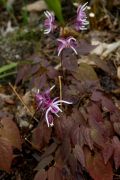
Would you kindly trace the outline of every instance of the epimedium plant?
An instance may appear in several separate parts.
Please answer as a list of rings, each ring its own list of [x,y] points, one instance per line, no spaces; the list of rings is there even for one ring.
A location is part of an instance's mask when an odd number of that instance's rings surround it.
[[[50,180],[59,179],[59,180],[66,179],[85,179],[106,180],[112,180],[114,172],[120,167],[120,142],[119,138],[120,132],[120,119],[119,121],[120,111],[113,101],[110,94],[106,92],[101,86],[100,81],[94,69],[90,65],[83,63],[78,64],[78,56],[87,54],[96,47],[93,46],[84,41],[79,42],[79,38],[70,33],[65,34],[65,23],[62,16],[60,1],[55,0],[55,7],[53,5],[52,1],[46,0],[50,9],[55,11],[45,11],[44,32],[46,39],[50,37],[50,41],[56,45],[53,48],[53,54],[55,54],[55,62],[51,53],[47,55],[42,49],[43,55],[34,55],[29,59],[33,59],[33,63],[25,65],[19,70],[16,80],[16,84],[27,82],[26,80],[30,82],[29,87],[40,89],[33,93],[33,107],[35,108],[35,112],[34,116],[38,119],[37,126],[35,125],[32,131],[30,132],[29,141],[35,150],[37,150],[38,159],[38,163],[35,169],[36,173],[34,179]],[[86,30],[89,23],[86,12],[88,3],[78,6],[76,17],[72,23],[70,20],[69,25],[76,31],[82,31]],[[61,24],[57,24],[55,17],[56,15]],[[56,31],[61,35],[56,34],[54,39],[51,38]],[[21,143],[13,145],[20,149]],[[9,159],[9,166],[5,170],[9,169],[12,159]],[[60,58],[61,62],[61,66],[57,66]],[[59,12],[54,8],[60,6]],[[55,48],[58,42],[58,48]],[[8,149],[11,151],[11,145]],[[57,78],[61,76],[63,78]],[[56,59],[58,60],[56,64]]]

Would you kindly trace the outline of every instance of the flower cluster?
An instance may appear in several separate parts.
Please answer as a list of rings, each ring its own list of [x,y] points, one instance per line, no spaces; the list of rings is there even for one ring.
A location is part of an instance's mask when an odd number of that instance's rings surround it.
[[[35,96],[37,104],[38,109],[42,109],[45,113],[45,119],[48,126],[49,127],[54,125],[53,120],[54,122],[53,114],[57,116],[58,117],[59,117],[58,113],[61,112],[62,112],[62,111],[59,106],[62,104],[60,103],[72,104],[72,102],[69,102],[64,100],[60,100],[59,97],[57,97],[53,99],[52,100],[50,96],[50,92],[54,87],[53,85],[53,87],[46,91],[42,94],[38,93],[40,92],[36,93],[36,95]]]
[[[80,5],[77,10],[77,16],[75,21],[74,26],[77,31],[81,30],[85,30],[88,28],[86,27],[89,23],[89,21],[87,21],[87,16],[85,11],[87,8],[87,3],[89,2],[85,3],[84,5]],[[77,52],[75,48],[75,45],[74,45],[76,41],[76,39],[72,37],[67,37],[69,38],[64,39],[66,38],[59,38],[58,41],[59,42],[58,47],[58,56],[60,55],[63,49],[67,48],[71,48],[75,53],[76,55],[77,53]],[[49,33],[54,31],[56,28],[57,27],[55,23],[55,17],[53,12],[45,11],[45,14],[46,18],[44,23],[45,31],[44,29],[44,34],[49,34]]]

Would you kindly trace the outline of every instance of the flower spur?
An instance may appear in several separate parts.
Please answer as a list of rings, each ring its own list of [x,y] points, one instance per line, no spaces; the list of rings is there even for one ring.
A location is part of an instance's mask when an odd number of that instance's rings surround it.
[[[46,91],[44,92],[46,93],[40,94],[39,92],[35,95],[37,103],[39,109],[41,108],[44,112],[45,110],[45,119],[48,126],[48,127],[50,126],[52,127],[54,125],[53,120],[54,120],[53,118],[53,114],[57,116],[58,117],[59,117],[58,113],[61,112],[62,112],[62,111],[59,106],[62,104],[60,103],[71,104],[73,103],[71,102],[69,102],[64,100],[60,100],[59,97],[57,97],[52,100],[50,97],[50,91],[56,86],[53,86],[53,87]]]
[[[85,11],[87,8],[87,3],[88,3],[87,1],[84,5],[80,5],[77,10],[77,16],[75,24],[75,27],[77,31],[82,30],[86,30],[87,29],[86,26],[87,25],[89,24],[89,21],[87,21],[87,16]]]
[[[62,51],[66,48],[71,48],[75,53],[76,55],[77,53],[77,52],[75,48],[76,48],[76,39],[73,37],[71,36],[69,37],[65,39],[66,38],[60,38],[56,40],[59,42],[58,47],[58,57],[60,55]]]
[[[44,22],[44,28],[45,26],[44,34],[49,34],[50,32],[54,32],[52,31],[56,28],[55,21],[55,17],[53,12],[45,11],[44,13],[46,17],[45,21]]]

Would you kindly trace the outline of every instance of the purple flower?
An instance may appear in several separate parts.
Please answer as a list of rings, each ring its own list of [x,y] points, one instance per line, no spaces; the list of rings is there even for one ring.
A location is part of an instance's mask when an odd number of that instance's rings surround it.
[[[52,31],[56,28],[55,21],[55,17],[53,12],[45,11],[44,13],[46,17],[45,21],[44,22],[44,28],[45,26],[44,34],[49,34],[50,32],[54,32]]]
[[[41,108],[44,112],[45,110],[45,119],[48,126],[49,128],[49,126],[53,126],[54,125],[53,120],[54,120],[53,118],[53,114],[54,114],[58,117],[59,117],[58,113],[61,112],[62,112],[62,111],[59,106],[62,104],[60,103],[72,104],[72,103],[67,101],[61,100],[57,97],[52,100],[50,97],[50,91],[56,86],[53,86],[53,87],[46,91],[45,93],[41,94],[39,92],[35,95],[37,103],[39,109]]]
[[[77,16],[76,20],[75,25],[77,31],[82,30],[86,30],[87,29],[86,26],[87,25],[89,24],[89,21],[87,21],[87,16],[85,11],[87,7],[87,3],[89,2],[85,3],[84,5],[80,5],[77,10]]]
[[[77,52],[75,48],[76,48],[76,39],[73,37],[69,37],[65,39],[64,38],[60,38],[56,40],[59,42],[58,49],[58,57],[60,55],[63,50],[63,49],[67,48],[71,48],[75,53],[76,55],[77,53]]]

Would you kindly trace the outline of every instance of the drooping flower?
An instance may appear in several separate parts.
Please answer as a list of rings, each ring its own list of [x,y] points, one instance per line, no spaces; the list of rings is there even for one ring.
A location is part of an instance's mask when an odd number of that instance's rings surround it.
[[[45,21],[44,22],[44,28],[45,26],[44,34],[49,34],[50,32],[54,32],[52,31],[56,28],[55,21],[55,17],[53,12],[45,11],[44,13],[46,17]]]
[[[43,110],[44,112],[45,110],[45,119],[48,126],[49,128],[49,126],[53,126],[54,125],[53,120],[54,122],[53,114],[57,116],[58,117],[59,117],[58,113],[61,112],[62,112],[62,111],[59,106],[62,104],[60,103],[72,104],[72,102],[69,102],[64,100],[60,100],[59,97],[57,97],[52,100],[50,97],[50,92],[54,87],[53,85],[53,87],[46,91],[44,92],[46,93],[40,94],[39,92],[35,95],[38,107],[38,108]]]
[[[76,39],[73,37],[71,36],[69,37],[65,39],[66,38],[60,38],[56,40],[59,42],[58,47],[58,57],[60,55],[62,51],[66,48],[71,48],[75,53],[76,54],[77,54],[76,47]]]
[[[87,1],[84,5],[80,5],[77,10],[77,17],[75,23],[75,27],[77,31],[82,30],[86,30],[87,28],[86,27],[89,23],[89,21],[87,21],[87,16],[85,11],[87,7],[87,3],[88,3]]]

